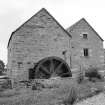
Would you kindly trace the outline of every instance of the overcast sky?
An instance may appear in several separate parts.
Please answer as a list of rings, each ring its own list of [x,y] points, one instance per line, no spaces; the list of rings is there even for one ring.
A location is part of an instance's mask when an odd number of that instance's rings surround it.
[[[105,38],[105,1],[103,0],[0,0],[0,59],[2,59],[6,64],[7,62],[7,44],[10,36],[12,32],[28,19],[42,8],[46,8],[56,19],[65,29],[67,28],[79,20],[84,17],[99,34],[105,41]],[[105,43],[104,41],[104,45],[105,47]]]

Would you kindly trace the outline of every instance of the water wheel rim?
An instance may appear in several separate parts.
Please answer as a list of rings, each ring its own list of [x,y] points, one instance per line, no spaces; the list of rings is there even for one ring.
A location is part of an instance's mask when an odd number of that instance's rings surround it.
[[[62,59],[58,57],[52,56],[54,57],[49,57],[42,59],[39,63],[36,68],[36,75],[39,70],[41,66],[42,68],[42,66],[46,61],[50,61],[50,64],[52,61],[54,66],[54,64],[53,60],[61,61],[60,62],[61,65],[65,65],[68,70],[68,74],[72,75],[71,74],[71,72],[69,67],[67,63]],[[50,69],[50,73],[49,70],[45,69],[47,70],[45,70],[44,66],[43,68],[47,75],[48,73],[49,77],[56,76],[57,76],[57,73],[56,72],[58,68],[57,67],[55,71],[54,68],[55,67],[50,67],[51,71]],[[52,69],[53,69],[53,70],[52,71]],[[54,73],[55,73],[55,74],[54,75]]]

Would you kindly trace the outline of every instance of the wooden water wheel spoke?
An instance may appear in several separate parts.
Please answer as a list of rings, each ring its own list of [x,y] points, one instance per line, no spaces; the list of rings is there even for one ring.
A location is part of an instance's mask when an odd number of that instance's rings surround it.
[[[61,62],[57,67],[55,70],[56,71],[60,70],[61,66],[62,68],[63,62]]]
[[[54,68],[53,59],[50,59],[50,72],[53,73],[54,72]]]
[[[43,70],[45,73],[50,75],[51,74],[48,70],[47,68],[42,65],[40,66],[41,70]]]

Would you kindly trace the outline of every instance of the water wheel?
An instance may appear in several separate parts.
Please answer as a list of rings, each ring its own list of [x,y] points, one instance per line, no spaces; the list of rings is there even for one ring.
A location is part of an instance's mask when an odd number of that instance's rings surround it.
[[[68,77],[72,76],[71,73],[70,69],[68,65],[65,61],[60,58],[56,57],[49,57],[47,58],[46,58],[40,61],[39,62],[37,65],[36,69],[35,70],[35,78],[38,78],[43,79],[41,78],[48,79],[49,78],[58,76],[63,77]]]

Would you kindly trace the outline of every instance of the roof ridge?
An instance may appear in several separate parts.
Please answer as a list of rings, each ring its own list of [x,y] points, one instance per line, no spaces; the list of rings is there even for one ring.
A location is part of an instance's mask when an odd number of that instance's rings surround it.
[[[81,22],[79,21],[85,20],[86,22],[86,19],[84,18],[82,18],[69,27],[66,29],[70,31],[71,29],[71,32],[73,28],[79,23]]]

